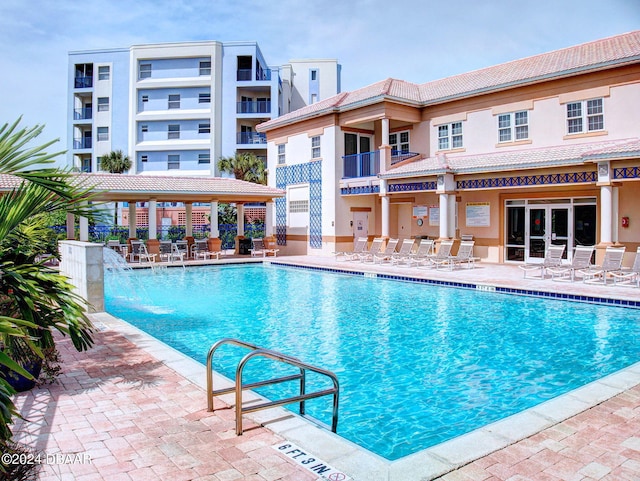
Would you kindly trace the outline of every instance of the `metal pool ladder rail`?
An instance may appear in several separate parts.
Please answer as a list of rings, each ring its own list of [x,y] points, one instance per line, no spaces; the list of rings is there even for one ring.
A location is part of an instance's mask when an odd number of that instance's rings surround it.
[[[339,393],[339,383],[336,375],[330,371],[319,368],[303,362],[293,357],[232,338],[224,338],[212,345],[207,356],[207,389],[208,411],[214,412],[213,397],[230,393],[235,391],[236,421],[236,434],[240,436],[243,432],[242,421],[242,414],[298,402],[300,415],[310,418],[305,412],[305,400],[333,394],[333,410],[331,432],[337,432]],[[242,358],[236,367],[235,386],[213,391],[212,359],[216,349],[225,344],[231,344],[252,350]],[[258,357],[268,358],[299,368],[299,373],[281,377],[245,384],[241,381],[244,367],[251,359]],[[242,394],[243,390],[290,381],[300,380],[300,391],[299,395],[275,401],[267,401],[246,407],[242,405]],[[306,371],[311,371],[329,377],[333,383],[333,388],[307,393],[306,388]],[[318,420],[313,420],[320,424]]]

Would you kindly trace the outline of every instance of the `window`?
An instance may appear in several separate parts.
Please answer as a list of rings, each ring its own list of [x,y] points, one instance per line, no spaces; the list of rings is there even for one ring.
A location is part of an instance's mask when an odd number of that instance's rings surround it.
[[[311,71],[311,79],[312,81],[316,81],[317,79],[318,70],[314,70],[316,69],[312,70]]]
[[[148,155],[141,155],[141,162],[147,162],[148,160]]]
[[[517,112],[498,115],[498,142],[507,142],[525,140],[529,138],[528,127],[528,111],[521,111]]]
[[[179,169],[180,167],[180,155],[174,154],[170,155],[168,155],[168,169],[171,170]]]
[[[603,99],[599,98],[586,101],[567,103],[567,130],[568,134],[582,133],[603,130],[604,126]]]
[[[199,103],[210,103],[211,101],[211,96],[210,92],[205,92],[207,93],[200,93],[199,96],[199,100],[198,98]]]
[[[141,100],[141,101],[145,103],[149,101],[149,96],[147,95],[142,95]]]
[[[409,131],[403,131],[405,132],[393,133],[389,135],[389,144],[391,148],[392,155],[396,155],[400,153],[407,153],[410,151],[409,146]]]
[[[104,111],[109,111],[109,98],[107,97],[99,97],[98,100],[98,110],[99,112]]]
[[[109,80],[110,78],[110,67],[108,66],[99,66],[98,69],[98,80]]]
[[[144,64],[140,64],[139,69],[139,79],[142,79],[151,78],[152,74],[152,66],[149,62]]]
[[[168,108],[171,109],[179,109],[180,107],[180,94],[170,94],[168,97]]]
[[[198,164],[210,164],[210,154],[208,153],[200,153],[202,154],[198,154]]]
[[[211,62],[209,61],[200,61],[199,64],[199,75],[202,76],[206,76],[211,75]]]
[[[312,152],[312,158],[320,158],[321,154],[320,143],[320,136],[315,136],[311,138]]]
[[[168,127],[168,139],[179,139],[180,137],[180,125],[178,124],[169,124]]]
[[[107,127],[97,127],[97,140],[100,141],[108,141],[109,139],[109,128]]]
[[[286,160],[285,151],[285,145],[287,144],[278,144],[277,149],[278,147],[278,164],[285,164]]]
[[[96,165],[97,171],[101,171],[102,169],[101,165],[102,159],[102,157],[97,157],[96,160]]]
[[[148,132],[148,125],[144,124],[142,125],[141,126],[141,132],[144,133]]]
[[[289,212],[292,213],[304,213],[309,212],[309,200],[291,200],[289,203]]]
[[[198,132],[199,134],[210,133],[210,123],[208,122],[204,123],[200,123],[198,128]]]
[[[463,148],[462,121],[438,126],[438,150],[445,150],[459,148]]]

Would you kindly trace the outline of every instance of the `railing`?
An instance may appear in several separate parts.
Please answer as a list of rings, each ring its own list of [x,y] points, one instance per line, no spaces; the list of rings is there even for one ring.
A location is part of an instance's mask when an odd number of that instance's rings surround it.
[[[405,151],[401,151],[393,150],[391,153],[391,160],[390,165],[394,165],[410,158],[413,157],[420,155],[419,153]]]
[[[74,139],[73,148],[76,149],[88,149],[92,148],[92,138],[88,138]]]
[[[122,226],[89,225],[89,242],[105,243],[110,239],[118,239],[121,243],[125,243],[129,237],[129,226]],[[237,235],[237,224],[219,224],[219,236],[222,242],[221,248],[226,249],[230,249],[235,248],[235,238]],[[175,225],[171,226],[159,226],[157,237],[160,240],[180,240],[186,238],[186,227],[181,225]],[[245,237],[252,238],[261,238],[265,236],[264,223],[246,223],[244,227],[245,233]],[[209,223],[204,225],[194,225],[192,228],[192,236],[197,239],[209,237],[210,227]],[[149,237],[149,232],[148,227],[136,227],[136,238],[146,241]],[[60,236],[66,236],[66,225],[49,227]],[[74,233],[74,238],[77,238],[79,233],[77,226]]]
[[[266,139],[266,134],[262,133],[254,132],[237,132],[237,144],[266,144],[267,140]]]
[[[370,152],[343,156],[343,179],[350,178],[356,178],[374,176],[379,173],[380,156],[378,151]]]
[[[74,109],[74,120],[85,120],[92,119],[92,110],[91,106],[86,108]]]
[[[237,102],[237,113],[271,113],[271,100],[266,101],[243,101]]]
[[[79,76],[75,77],[75,88],[88,88],[92,87],[93,81],[93,77],[91,76]]]
[[[237,81],[252,81],[252,69],[237,69]],[[258,69],[256,72],[256,76],[255,80],[260,81],[267,81],[271,80],[271,69],[263,69],[265,70]]]
[[[339,383],[336,375],[330,371],[310,365],[299,360],[276,351],[261,348],[255,345],[230,338],[225,338],[212,345],[207,356],[207,397],[208,411],[214,412],[213,397],[230,393],[235,391],[236,427],[236,434],[240,436],[243,432],[242,419],[242,414],[294,403],[299,403],[299,414],[308,418],[305,411],[305,400],[312,399],[328,395],[333,395],[332,423],[331,428],[332,432],[337,432],[339,399]],[[230,344],[249,349],[251,352],[244,356],[237,365],[234,386],[213,391],[212,360],[216,350],[224,344]],[[300,369],[298,373],[270,379],[244,384],[243,379],[243,369],[251,359],[257,357],[268,358]],[[299,380],[300,384],[299,395],[273,401],[267,401],[249,406],[242,406],[242,392],[246,390],[295,380]],[[331,379],[334,388],[325,389],[309,393],[306,392],[306,371],[311,371]]]

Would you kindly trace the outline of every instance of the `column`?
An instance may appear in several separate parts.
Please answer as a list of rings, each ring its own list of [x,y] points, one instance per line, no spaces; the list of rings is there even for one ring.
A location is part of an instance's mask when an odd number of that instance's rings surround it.
[[[192,203],[188,202],[189,203],[185,203],[185,212],[186,216],[185,223],[185,237],[192,237],[193,232],[192,217]]]
[[[384,118],[382,119],[381,120],[381,127],[382,145],[389,145],[390,122],[389,118]]]
[[[612,213],[612,238],[613,242],[617,244],[619,240],[620,215],[619,208],[619,187],[613,186]]]
[[[272,200],[266,203],[265,220],[265,236],[270,237],[274,235],[274,221],[273,223],[274,217],[274,208],[275,204]]]
[[[237,210],[237,235],[240,236],[244,236],[244,204],[242,203],[238,203],[236,204]]]
[[[149,226],[149,240],[157,239],[157,202],[155,199],[151,199],[149,202],[148,218]]]
[[[456,221],[455,223],[456,215],[456,194],[449,194],[448,205],[449,203],[448,210],[448,237],[452,239],[456,237]]]
[[[439,235],[441,239],[449,239],[449,217],[448,213],[449,207],[449,194],[441,193],[439,196]]]
[[[384,179],[380,179],[380,184],[381,208],[381,234],[383,238],[389,238],[390,210],[390,198],[387,193],[388,180]]]
[[[79,219],[79,240],[81,241],[88,242],[89,240],[89,233],[88,226],[89,228],[88,220],[86,217],[80,216]]]
[[[600,244],[612,244],[613,203],[613,188],[609,185],[602,185],[600,192],[601,225],[600,236]]]
[[[129,239],[133,239],[137,238],[137,234],[136,225],[137,225],[136,218],[136,201],[129,201]]]
[[[75,218],[74,214],[70,213],[66,213],[66,232],[67,230],[66,239],[69,240],[74,240],[75,238]]]
[[[379,168],[379,172],[383,173],[389,170],[391,165],[391,151],[389,143],[390,120],[384,117],[381,121],[381,130],[382,144],[379,148],[380,157],[379,160],[380,164]]]
[[[212,200],[210,204],[210,238],[217,238],[220,236],[218,220],[218,200]]]

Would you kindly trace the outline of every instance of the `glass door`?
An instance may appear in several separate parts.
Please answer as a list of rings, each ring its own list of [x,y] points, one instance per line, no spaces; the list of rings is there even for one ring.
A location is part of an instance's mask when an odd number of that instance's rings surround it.
[[[527,217],[525,243],[525,262],[543,262],[548,245],[565,245],[566,247],[563,257],[570,260],[571,250],[569,219],[569,214],[570,208],[566,206],[544,205],[546,206],[529,206],[527,209]]]

